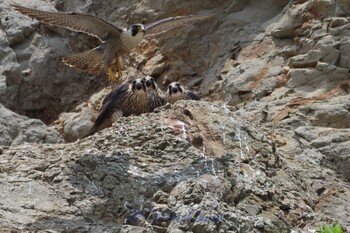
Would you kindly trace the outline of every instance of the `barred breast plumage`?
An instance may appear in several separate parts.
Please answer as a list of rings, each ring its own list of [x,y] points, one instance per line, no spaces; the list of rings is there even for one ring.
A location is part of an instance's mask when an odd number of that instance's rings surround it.
[[[89,136],[100,130],[109,126],[113,123],[112,117],[115,112],[120,112],[122,116],[139,115],[145,113],[149,111],[149,103],[145,85],[144,80],[140,79],[135,79],[137,80],[133,80],[131,84],[125,83],[119,86],[119,87],[108,94],[103,101],[101,109],[99,114],[89,134]]]
[[[162,97],[159,93],[160,90],[158,88],[154,78],[149,76],[146,76],[144,79],[146,87],[148,97],[149,101],[149,111],[151,112],[156,108],[165,105],[166,102],[165,101],[164,97]]]

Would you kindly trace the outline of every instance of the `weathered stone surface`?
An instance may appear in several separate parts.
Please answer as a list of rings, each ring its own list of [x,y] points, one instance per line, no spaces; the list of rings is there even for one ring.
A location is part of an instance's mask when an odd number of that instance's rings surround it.
[[[264,229],[268,231],[288,232],[302,222],[295,215],[304,215],[303,225],[309,226],[323,219],[333,219],[328,206],[335,202],[347,209],[350,192],[343,192],[347,184],[338,180],[335,184],[333,179],[335,172],[327,168],[319,168],[323,161],[321,152],[316,149],[300,150],[298,155],[290,150],[301,140],[290,138],[288,144],[281,144],[282,138],[278,138],[277,151],[270,135],[261,132],[225,107],[202,102],[179,101],[170,109],[135,117],[121,118],[113,126],[83,140],[64,145],[27,145],[3,151],[0,161],[2,192],[1,214],[7,220],[2,224],[7,227],[13,226],[25,230],[79,231],[88,232],[101,231],[110,227],[118,232],[152,231],[163,232],[169,230],[176,232],[186,231],[199,232],[223,232],[236,230],[254,232]],[[202,149],[191,146],[191,139],[199,131],[204,138]],[[339,131],[337,143],[349,141],[346,131]],[[338,213],[335,218],[344,225],[349,224],[347,216]],[[317,135],[310,130],[310,137],[304,136],[312,145],[316,143]],[[328,192],[341,193],[328,199],[322,199]],[[14,198],[18,200],[13,203],[6,201]],[[30,156],[30,159],[22,160],[23,156]],[[282,209],[285,215],[280,215]],[[191,119],[187,113],[191,112]]]
[[[93,125],[93,121],[94,110],[85,105],[79,107],[78,112],[74,113],[62,113],[59,120],[63,125],[63,131],[64,135],[68,141],[73,141],[77,139],[82,138],[88,134]]]
[[[18,156],[22,156],[23,152],[30,154],[33,161],[29,163],[24,161],[7,167],[6,161],[11,158],[4,154],[14,156],[10,149],[5,151],[2,157],[1,169],[8,175],[27,173],[26,178],[20,184],[25,187],[32,183],[36,189],[42,186],[41,195],[55,196],[48,207],[43,201],[39,206],[34,204],[28,211],[40,211],[55,217],[57,212],[75,222],[74,226],[61,219],[53,218],[52,223],[59,224],[50,226],[49,222],[40,220],[40,215],[26,215],[27,210],[21,202],[25,201],[20,194],[17,198],[23,200],[16,203],[15,209],[23,209],[23,217],[17,215],[21,222],[9,222],[10,225],[23,224],[24,229],[35,230],[45,226],[49,229],[58,231],[64,226],[73,231],[83,218],[88,222],[96,223],[101,222],[122,223],[139,210],[150,216],[147,220],[154,219],[149,224],[163,228],[167,226],[162,223],[160,217],[167,213],[168,218],[163,221],[173,224],[178,220],[169,220],[171,214],[183,215],[190,214],[188,207],[197,202],[197,209],[204,212],[194,218],[204,218],[197,221],[202,223],[200,228],[196,223],[194,229],[211,228],[215,229],[220,216],[227,211],[220,213],[218,199],[222,198],[228,190],[229,184],[224,178],[224,167],[229,166],[222,163],[218,157],[220,150],[223,154],[229,149],[232,153],[232,159],[237,161],[248,160],[251,155],[247,148],[234,148],[240,144],[243,137],[249,137],[244,128],[240,129],[230,112],[221,107],[203,103],[196,107],[197,102],[185,103],[180,103],[171,110],[157,114],[145,114],[139,117],[121,118],[114,127],[98,133],[99,137],[93,136],[69,146],[61,145],[56,146],[52,145],[40,146],[39,151],[30,146],[19,147]],[[190,142],[194,132],[205,130],[200,127],[212,127],[212,136],[205,141],[203,147],[198,149],[192,146]],[[153,196],[161,188],[168,195],[164,197],[166,202],[161,205],[153,202]],[[28,192],[27,188],[15,190],[29,198],[38,192]],[[258,143],[252,148],[251,152],[261,147],[271,148],[268,144]],[[213,115],[202,116],[201,112],[213,108]],[[183,113],[183,109],[187,109],[193,114],[193,120]],[[4,201],[8,198],[6,182],[3,187]],[[228,138],[237,133],[236,142],[228,142]],[[51,189],[43,190],[47,182],[53,185]],[[192,223],[182,220],[178,224],[185,224],[191,227]],[[54,152],[52,159],[47,160],[49,151]],[[8,208],[4,208],[3,216],[9,216]],[[66,208],[67,202],[71,205],[77,205],[72,209]],[[221,135],[223,124],[228,131]],[[152,120],[153,123],[144,125],[143,122]],[[76,218],[68,217],[68,213],[76,215]],[[43,161],[51,161],[43,167]],[[218,155],[212,153],[214,147]],[[164,168],[159,167],[159,163],[164,164]],[[154,210],[160,211],[156,216]],[[197,120],[203,122],[199,126]],[[182,128],[182,124],[186,124],[186,128]],[[59,209],[51,209],[55,205]],[[221,140],[224,144],[216,143]],[[212,213],[211,208],[217,209]],[[171,163],[172,170],[168,169]],[[105,140],[106,136],[112,138]],[[213,220],[208,217],[217,218]],[[119,132],[109,134],[114,131]],[[192,193],[188,191],[194,189]]]
[[[97,117],[104,98],[111,90],[111,87],[107,87],[98,92],[91,96],[89,100],[83,103],[76,107],[74,112],[65,112],[61,113],[58,119],[54,124],[54,127],[59,131],[60,131],[67,141],[71,142],[84,137],[88,134],[93,125],[95,120]]]
[[[154,113],[119,119],[113,126],[87,138],[64,144],[27,144],[15,146],[12,137],[8,141],[13,146],[0,148],[0,216],[0,231],[17,232],[174,232],[313,232],[318,225],[339,222],[349,233],[350,164],[349,99],[350,87],[349,58],[350,26],[348,1],[316,0],[281,1],[277,0],[199,1],[79,1],[57,0],[52,3],[60,10],[95,14],[120,25],[143,21],[148,22],[174,15],[220,13],[207,20],[160,37],[143,40],[125,61],[124,80],[153,75],[162,89],[170,82],[177,80],[200,91],[205,100],[197,102],[180,102],[160,108]],[[55,125],[70,142],[81,138],[91,125],[103,98],[110,89],[103,74],[98,77],[77,73],[61,64],[59,57],[91,48],[98,42],[81,34],[41,25],[11,10],[8,6],[10,1],[5,0],[0,5],[2,11],[0,39],[0,98],[2,103],[14,110],[30,116],[37,115],[46,122],[55,121]],[[20,4],[54,11],[53,5],[37,0]]]
[[[37,117],[50,124],[56,118],[58,113],[66,111],[78,102],[83,100],[90,95],[90,91],[95,90],[105,83],[104,77],[94,77],[74,71],[60,61],[62,56],[93,47],[94,42],[86,36],[53,27],[39,26],[37,22],[13,10],[9,5],[12,1],[6,0],[0,3],[1,13],[2,11],[1,23],[3,31],[0,32],[0,63],[5,65],[0,67],[0,75],[6,85],[0,92],[0,100],[5,106],[31,117]],[[38,0],[29,2],[25,1],[17,1],[17,3],[38,9],[54,11],[55,9],[52,5]]]
[[[294,5],[288,8],[286,13],[283,16],[279,22],[274,26],[272,31],[272,35],[279,38],[283,38],[294,37],[296,34],[296,28],[298,28],[303,22],[303,14],[308,7],[309,3],[307,2],[302,4]]]
[[[6,108],[0,104],[0,129],[1,127],[0,136],[0,146],[6,146],[17,145],[25,143],[54,143],[63,142],[63,140],[59,133],[52,127],[49,127],[39,120],[35,119],[31,119],[27,117],[19,115]]]
[[[287,75],[289,79],[288,84],[287,82],[287,87],[293,89],[299,94],[307,96],[318,94],[324,92],[328,92],[337,86],[338,86],[341,81],[345,81],[349,79],[349,69],[339,68],[334,66],[330,67],[328,66],[331,70],[325,70],[321,71],[317,69],[291,69]]]

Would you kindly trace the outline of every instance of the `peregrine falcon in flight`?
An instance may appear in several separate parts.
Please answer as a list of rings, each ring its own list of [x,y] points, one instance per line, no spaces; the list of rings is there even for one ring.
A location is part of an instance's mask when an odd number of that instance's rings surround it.
[[[200,100],[201,97],[197,94],[189,90],[187,90],[178,82],[173,82],[169,84],[168,87],[166,94],[165,99],[168,103],[174,104],[177,100]]]
[[[122,77],[122,56],[127,54],[138,45],[145,35],[157,35],[180,27],[187,24],[210,17],[212,15],[181,16],[166,18],[147,25],[139,24],[134,24],[126,28],[118,27],[96,16],[78,13],[56,12],[48,12],[29,8],[13,3],[14,9],[43,23],[85,33],[98,38],[103,44],[91,50],[82,53],[76,54],[63,58],[62,61],[68,65],[76,69],[85,72],[96,73],[107,72],[110,80],[115,80],[114,67],[118,73],[118,77]]]

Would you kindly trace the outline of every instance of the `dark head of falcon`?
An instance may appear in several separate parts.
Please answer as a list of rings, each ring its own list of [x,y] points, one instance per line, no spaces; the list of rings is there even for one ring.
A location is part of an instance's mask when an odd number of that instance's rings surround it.
[[[179,82],[175,82],[171,83],[168,87],[168,94],[170,95],[179,93],[179,94],[184,92],[184,88],[182,86]]]
[[[135,79],[137,80],[133,80],[131,84],[131,88],[133,92],[146,92],[146,88],[145,81],[142,79]]]
[[[147,76],[142,79],[146,82],[145,83],[146,87],[149,101],[149,111],[152,112],[153,112],[154,109],[163,105],[166,103],[164,97],[158,94],[158,88],[154,78],[150,76]]]
[[[187,90],[178,82],[171,82],[173,83],[169,84],[167,92],[165,97],[166,101],[172,104],[176,102],[178,100],[200,100],[201,97],[197,94],[191,91],[192,90]]]
[[[139,33],[143,34],[142,35],[142,37],[145,33],[145,26],[142,24],[137,23],[139,24],[134,24],[129,27],[129,31],[130,31],[132,36],[136,36]]]
[[[149,89],[155,89],[153,90],[157,89],[157,86],[154,78],[153,77],[149,77],[149,76],[145,78],[144,77],[146,88]]]

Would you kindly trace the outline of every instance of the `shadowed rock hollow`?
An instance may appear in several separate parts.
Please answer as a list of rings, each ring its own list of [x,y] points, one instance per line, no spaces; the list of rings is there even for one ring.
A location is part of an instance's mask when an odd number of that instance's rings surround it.
[[[87,36],[62,29],[44,26],[14,11],[6,0],[0,3],[0,99],[1,103],[0,174],[0,232],[194,232],[312,232],[322,224],[341,223],[345,232],[349,232],[350,126],[350,50],[349,46],[350,4],[346,1],[317,0],[305,1],[248,0],[226,1],[89,1],[15,1],[33,8],[89,13],[97,15],[120,25],[144,21],[148,22],[174,15],[217,13],[213,18],[143,42],[125,60],[124,79],[132,79],[147,74],[153,76],[162,88],[176,79],[205,96],[203,101],[182,101],[162,107],[151,113],[119,119],[113,126],[85,139],[80,139],[90,128],[101,100],[111,90],[104,74],[93,76],[76,72],[60,62],[60,57],[86,50],[95,46],[98,41]]]

